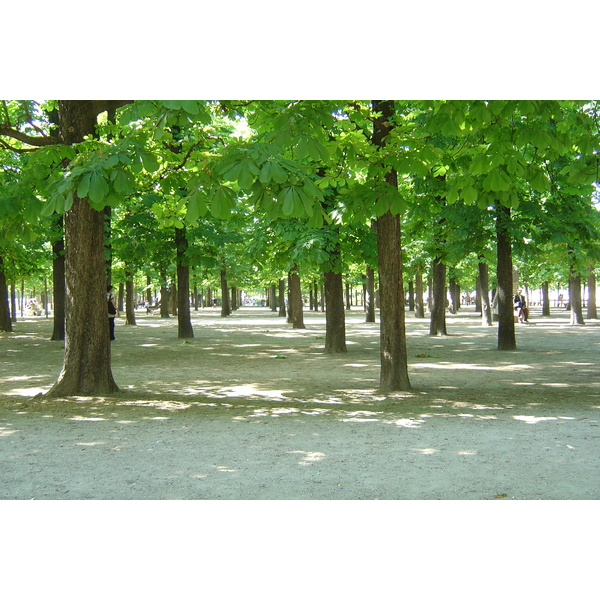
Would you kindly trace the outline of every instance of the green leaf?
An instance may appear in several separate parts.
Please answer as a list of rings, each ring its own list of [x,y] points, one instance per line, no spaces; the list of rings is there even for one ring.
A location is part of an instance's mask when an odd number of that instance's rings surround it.
[[[109,190],[109,185],[102,175],[98,172],[91,173],[89,189],[89,198],[92,203],[100,205],[103,201]]]
[[[296,199],[297,193],[295,187],[285,187],[282,193],[283,204],[282,209],[283,214],[288,217],[295,213],[296,207]]]
[[[154,154],[146,151],[141,151],[140,155],[144,169],[148,172],[154,172],[158,170],[160,165]]]
[[[475,204],[477,200],[478,194],[477,190],[474,187],[471,186],[464,188],[462,192],[462,196],[465,202],[466,203],[471,205]]]
[[[272,178],[272,174],[273,170],[272,165],[272,160],[266,160],[261,170],[259,176],[259,182],[266,184],[270,182]]]
[[[122,169],[116,169],[111,172],[111,179],[113,182],[114,187],[116,191],[123,195],[127,195],[133,192],[134,186],[134,181],[131,175],[127,172]]]
[[[86,173],[81,179],[77,187],[77,193],[78,197],[82,198],[86,198],[88,196],[90,185],[90,181],[92,173]]]

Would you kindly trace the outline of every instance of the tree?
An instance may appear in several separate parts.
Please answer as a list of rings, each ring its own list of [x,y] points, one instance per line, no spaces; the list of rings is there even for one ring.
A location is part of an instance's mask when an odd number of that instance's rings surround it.
[[[411,390],[408,374],[404,308],[404,296],[402,278],[401,236],[399,215],[389,209],[377,217],[378,265],[379,272],[381,317],[380,332],[380,388],[383,393]],[[381,149],[385,149],[386,141],[393,129],[393,123],[396,115],[393,101],[373,101],[373,108],[376,114],[373,124],[373,144]],[[383,176],[385,182],[396,194],[398,184],[396,170],[388,168]]]

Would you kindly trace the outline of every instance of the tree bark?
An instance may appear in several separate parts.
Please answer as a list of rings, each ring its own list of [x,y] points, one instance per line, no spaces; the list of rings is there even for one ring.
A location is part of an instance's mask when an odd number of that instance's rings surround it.
[[[134,326],[136,325],[135,310],[135,303],[134,288],[133,275],[130,271],[126,273],[125,290],[125,324]]]
[[[65,237],[65,276],[66,286],[65,355],[63,367],[57,381],[47,394],[48,397],[108,394],[118,391],[111,369],[111,348],[109,334],[106,295],[106,268],[104,252],[104,212],[92,209],[88,201],[75,195],[71,209],[64,214]],[[94,135],[97,115],[103,109],[101,102],[75,100],[71,101],[59,101],[60,131],[63,143],[70,145],[83,141],[85,135]]]
[[[292,329],[306,329],[303,319],[303,303],[302,299],[300,278],[298,272],[298,267],[294,266],[289,273],[290,308],[292,319]]]
[[[220,272],[221,294],[221,317],[228,317],[231,313],[228,284],[226,277],[226,270],[222,269]]]
[[[286,282],[285,278],[280,278],[278,283],[279,303],[279,309],[278,316],[282,317],[286,317],[286,307],[285,298],[286,286]]]
[[[61,233],[59,238],[52,243],[53,263],[53,302],[54,306],[53,319],[53,332],[51,338],[54,341],[61,341],[65,339],[65,264],[63,227],[63,219],[61,216],[57,223]]]
[[[482,326],[492,326],[492,320],[491,307],[489,297],[489,274],[488,265],[482,262],[478,262],[478,284],[479,298],[481,305]]]
[[[417,270],[415,277],[415,318],[425,318],[424,301],[423,294],[424,296],[423,279],[422,274],[420,270]]]
[[[441,258],[435,258],[432,267],[432,303],[430,317],[430,335],[435,336],[447,335],[446,321],[445,317],[446,309],[446,267]]]
[[[406,391],[411,389],[408,373],[406,344],[404,294],[402,276],[401,235],[399,216],[392,214],[389,210],[376,220],[378,259],[380,319],[380,390],[384,393],[399,391]],[[373,101],[373,109],[380,114],[374,120],[372,141],[375,146],[381,148],[385,147],[387,137],[392,130],[392,122],[395,111],[393,101]],[[397,172],[391,168],[384,176],[388,185],[397,188]]]
[[[178,322],[178,339],[184,339],[193,338],[194,334],[191,319],[189,295],[189,266],[186,260],[186,254],[188,247],[188,242],[185,228],[176,228],[175,233],[176,257],[177,282],[178,298],[178,308],[177,312]]]
[[[336,353],[342,353],[347,351],[345,335],[345,313],[342,274],[329,271],[324,273],[325,301],[326,325],[325,353],[329,354]]]
[[[549,284],[547,281],[542,283],[542,316],[550,316],[550,303],[549,288]]]
[[[513,302],[513,280],[511,235],[510,231],[511,219],[510,207],[497,206],[496,212],[497,258],[497,287],[496,291],[497,297],[499,318],[498,323],[498,344],[497,349],[503,351],[517,350],[515,332]]]
[[[588,280],[588,294],[587,319],[597,319],[596,288],[596,277],[594,271],[594,267],[590,267],[589,271]]]
[[[366,268],[365,291],[365,295],[366,313],[365,322],[370,323],[376,323],[375,300],[375,270],[368,266]]]
[[[570,325],[584,325],[582,305],[581,282],[581,276],[575,273],[571,269],[569,281],[569,297],[571,314],[570,319]]]
[[[4,267],[4,260],[1,254],[0,256],[0,331],[9,332],[13,331],[9,307],[9,298],[8,287]]]

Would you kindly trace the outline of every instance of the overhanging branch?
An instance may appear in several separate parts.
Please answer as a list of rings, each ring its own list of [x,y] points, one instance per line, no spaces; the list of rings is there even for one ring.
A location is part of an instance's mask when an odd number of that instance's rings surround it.
[[[41,137],[30,136],[10,127],[11,126],[0,125],[0,136],[5,136],[22,142],[30,146],[40,147],[45,146],[58,144],[62,142],[58,138],[51,136]]]

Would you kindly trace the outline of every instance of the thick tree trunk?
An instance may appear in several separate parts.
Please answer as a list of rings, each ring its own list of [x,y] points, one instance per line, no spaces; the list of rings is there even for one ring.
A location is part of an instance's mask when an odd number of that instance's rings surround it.
[[[342,273],[324,272],[325,301],[326,325],[325,352],[326,354],[347,352],[345,334],[345,315]]]
[[[405,311],[402,275],[401,236],[399,216],[388,211],[376,220],[378,257],[380,320],[380,390],[384,393],[411,390],[408,374],[405,326]],[[372,140],[375,147],[384,148],[386,139],[392,130],[392,123],[395,111],[393,101],[373,101],[373,109],[380,114],[374,119]],[[388,185],[397,188],[397,173],[392,169],[386,173],[385,180]]]
[[[178,339],[184,339],[193,338],[194,334],[191,319],[189,296],[189,266],[186,261],[186,254],[188,247],[188,242],[185,228],[176,228],[175,232],[176,258],[178,300],[178,308],[177,312],[178,322]]]
[[[104,248],[104,213],[91,208],[87,200],[75,197],[72,207],[65,215],[66,287],[66,337],[64,365],[57,382],[48,393],[49,397],[108,394],[119,391],[112,375],[110,364],[111,349],[109,336],[106,294]]]
[[[104,250],[104,213],[91,208],[87,200],[74,196],[72,208],[64,215],[65,237],[66,294],[65,349],[64,365],[57,381],[46,395],[50,397],[108,394],[119,391],[111,373],[111,356],[106,295],[106,267]],[[63,142],[68,145],[83,141],[84,136],[95,134],[96,117],[100,109],[94,101],[59,101],[60,129]]]
[[[447,335],[445,312],[446,314],[446,266],[440,258],[436,258],[433,262],[432,269],[432,300],[433,304],[431,308],[430,321],[430,335],[436,336]]]
[[[596,290],[596,277],[594,273],[594,268],[590,267],[588,278],[588,296],[587,315],[587,319],[597,319]]]
[[[489,275],[488,264],[479,261],[478,266],[478,286],[479,298],[481,305],[482,326],[492,326],[492,320],[491,307],[489,297]]]
[[[292,329],[306,329],[303,319],[303,303],[302,299],[300,279],[297,266],[294,266],[289,273],[290,310],[291,314]]]
[[[4,259],[0,254],[0,331],[8,332],[12,332],[12,324],[10,316],[9,303],[9,295],[6,277],[4,267]]]
[[[498,350],[508,351],[517,349],[515,333],[513,302],[513,278],[511,236],[510,230],[511,218],[510,208],[499,206],[496,210],[497,260],[497,288],[496,292],[499,318],[498,325]]]

